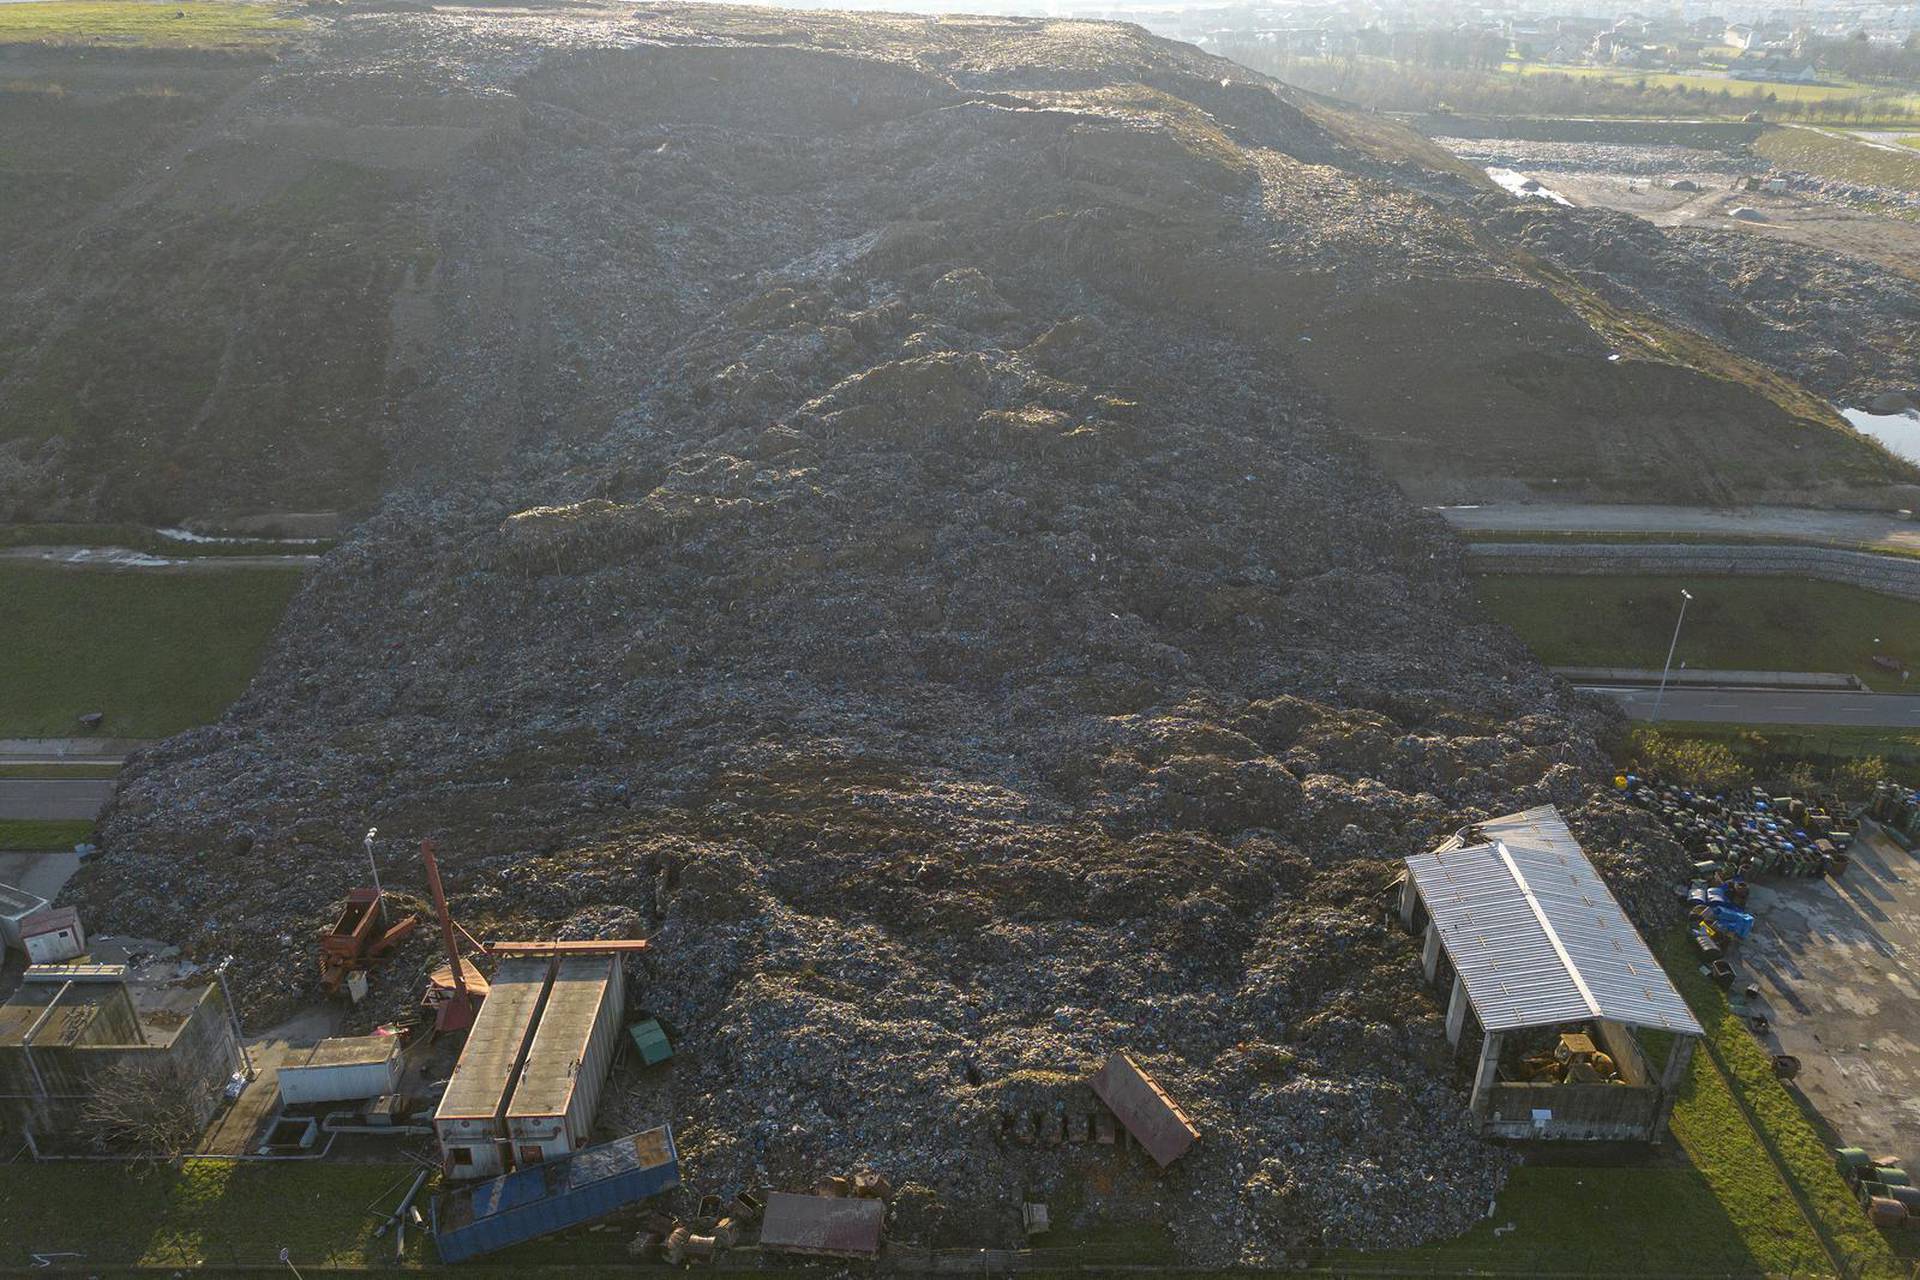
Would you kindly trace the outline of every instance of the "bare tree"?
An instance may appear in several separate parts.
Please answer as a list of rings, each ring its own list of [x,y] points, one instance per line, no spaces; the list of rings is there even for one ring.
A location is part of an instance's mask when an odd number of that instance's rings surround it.
[[[92,1094],[81,1111],[82,1134],[97,1149],[153,1160],[168,1160],[188,1150],[199,1137],[210,1108],[213,1085],[175,1061],[149,1066],[127,1063],[109,1069],[94,1078]]]

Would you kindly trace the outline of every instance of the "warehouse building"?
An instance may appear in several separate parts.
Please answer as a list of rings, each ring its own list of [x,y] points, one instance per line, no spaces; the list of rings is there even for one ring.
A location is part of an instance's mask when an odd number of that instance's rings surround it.
[[[226,1080],[242,1064],[233,1026],[216,986],[130,982],[124,965],[48,965],[29,968],[21,985],[0,1007],[0,1120],[34,1140],[62,1140],[82,1127],[84,1112],[98,1082],[119,1067],[179,1071],[205,1124],[217,1110]]]
[[[1427,981],[1450,984],[1446,1034],[1458,1050],[1467,1036],[1469,1014],[1483,1033],[1469,1104],[1484,1133],[1501,1137],[1661,1141],[1701,1027],[1553,806],[1543,806],[1469,827],[1431,853],[1408,858],[1400,905],[1403,923],[1423,935],[1422,964]],[[1639,1030],[1670,1037],[1670,1047],[1657,1074],[1640,1046]]]

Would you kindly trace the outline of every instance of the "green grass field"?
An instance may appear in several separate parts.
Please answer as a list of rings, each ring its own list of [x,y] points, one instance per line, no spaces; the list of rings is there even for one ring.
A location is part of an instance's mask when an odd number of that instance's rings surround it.
[[[1881,691],[1902,689],[1900,678],[1869,661],[1877,653],[1920,668],[1920,605],[1837,584],[1773,578],[1515,575],[1478,577],[1476,594],[1488,615],[1512,627],[1549,665],[1659,668],[1666,657],[1684,587],[1694,593],[1674,658],[1676,667],[1818,671],[1854,674]]]
[[[283,1247],[297,1266],[358,1265],[392,1260],[394,1240],[371,1238],[385,1211],[398,1201],[415,1168],[409,1164],[288,1163],[264,1165],[191,1160],[179,1168],[130,1169],[117,1165],[19,1163],[0,1166],[0,1266],[26,1268],[33,1253],[70,1250],[83,1256],[85,1266],[195,1267],[274,1266]],[[431,1244],[410,1232],[409,1259],[431,1256]]]
[[[0,819],[0,851],[30,851],[68,849],[88,838],[94,823],[83,820],[42,820]]]
[[[302,575],[296,570],[255,570],[202,574],[158,574],[64,569],[30,564],[0,564],[0,668],[0,736],[63,736],[79,732],[75,717],[95,710],[106,714],[102,732],[115,737],[158,737],[216,719],[246,686]]]
[[[1779,128],[1767,130],[1754,144],[1754,151],[1778,167],[1806,171],[1829,178],[1920,193],[1920,155],[1910,155],[1802,128]]]
[[[44,0],[40,2],[0,4],[0,43],[88,44],[206,48],[248,50],[269,48],[294,36],[305,27],[301,18],[286,16],[280,5],[227,3],[216,0],[165,0],[156,4],[137,0]]]

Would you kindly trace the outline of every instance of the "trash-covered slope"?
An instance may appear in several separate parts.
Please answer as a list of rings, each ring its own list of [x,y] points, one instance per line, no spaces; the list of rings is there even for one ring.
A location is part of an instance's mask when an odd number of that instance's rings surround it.
[[[1777,239],[1715,229],[1662,229],[1633,216],[1596,210],[1565,210],[1530,202],[1505,209],[1493,222],[1502,236],[1574,272],[1582,281],[1625,306],[1664,317],[1783,372],[1839,404],[1865,407],[1881,396],[1920,396],[1920,368],[1913,355],[1920,342],[1920,281],[1878,263]]]
[[[895,254],[930,263],[983,233],[1012,270],[1036,260],[1100,296],[1212,321],[1312,390],[1397,482],[1424,502],[1519,492],[1712,500],[1773,494],[1816,503],[1908,477],[1825,410],[1705,351],[1627,340],[1530,267],[1467,200],[1485,181],[1443,150],[1378,117],[1349,112],[1138,29],[1087,23],[582,6],[415,9],[314,6],[278,57],[2,47],[0,207],[16,211],[0,276],[0,518],[162,521],[372,505],[387,488],[452,459],[489,466],[528,438],[598,436],[624,412],[675,334],[704,322],[727,277],[821,251],[837,238],[882,233]]]
[[[672,1074],[608,1100],[604,1125],[672,1121],[692,1185],[804,1187],[821,1174],[872,1166],[903,1190],[894,1238],[960,1248],[1014,1241],[1022,1188],[1095,1221],[1162,1221],[1191,1259],[1271,1261],[1297,1243],[1404,1244],[1462,1230],[1484,1209],[1506,1158],[1469,1134],[1433,996],[1381,908],[1396,862],[1477,817],[1554,800],[1572,813],[1636,911],[1658,923],[1679,864],[1643,818],[1589,793],[1603,769],[1593,722],[1509,635],[1475,617],[1455,544],[1368,460],[1270,330],[1276,314],[1469,261],[1473,231],[1420,192],[1461,181],[1410,136],[1354,124],[1126,27],[789,14],[697,7],[599,14],[348,13],[319,65],[330,75],[480,101],[500,118],[460,152],[435,203],[433,285],[408,318],[409,390],[385,429],[403,472],[375,513],[313,572],[255,685],[225,720],[136,757],[75,892],[100,928],[180,939],[197,955],[236,954],[237,996],[261,1020],[314,996],[313,934],[362,871],[359,834],[378,825],[386,882],[418,885],[412,841],[437,835],[460,916],[480,936],[643,932],[657,940],[635,992],[680,1046]],[[1101,1147],[1049,1145],[1038,1123],[1092,1105],[1080,1081],[1115,1047],[1133,1051],[1193,1113],[1203,1143],[1161,1180]],[[406,1008],[433,956],[424,936],[379,974],[369,1019]],[[1477,260],[1488,297],[1553,299],[1518,269]],[[293,67],[271,99],[305,113],[321,77]]]

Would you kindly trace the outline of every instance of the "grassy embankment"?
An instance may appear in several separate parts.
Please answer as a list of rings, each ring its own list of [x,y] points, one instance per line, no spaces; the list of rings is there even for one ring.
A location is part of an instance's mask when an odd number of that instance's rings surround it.
[[[68,848],[87,839],[94,824],[84,820],[0,819],[0,851],[33,851]]]
[[[1509,63],[1502,69],[1508,73],[1524,75],[1560,75],[1607,80],[1657,89],[1665,88],[1716,94],[1724,90],[1737,99],[1770,95],[1778,100],[1811,103],[1834,103],[1859,99],[1874,118],[1899,119],[1920,118],[1920,94],[1885,86],[1853,82],[1806,84],[1737,79],[1703,72],[1662,72],[1610,67],[1532,63]]]
[[[1811,173],[1830,179],[1920,193],[1920,155],[1911,155],[1804,128],[1779,128],[1767,130],[1753,144],[1755,152],[1777,167]]]
[[[0,736],[63,736],[80,732],[75,717],[95,710],[106,713],[102,733],[117,737],[158,737],[213,720],[243,691],[301,578],[298,570],[254,569],[208,574],[128,573],[0,564],[0,595],[8,604],[0,613]]]
[[[279,5],[218,2],[214,0],[168,0],[164,3],[147,3],[136,0],[39,0],[35,2],[0,4],[0,43],[73,44],[148,47],[262,49],[287,40],[305,27],[302,18],[287,16]]]

